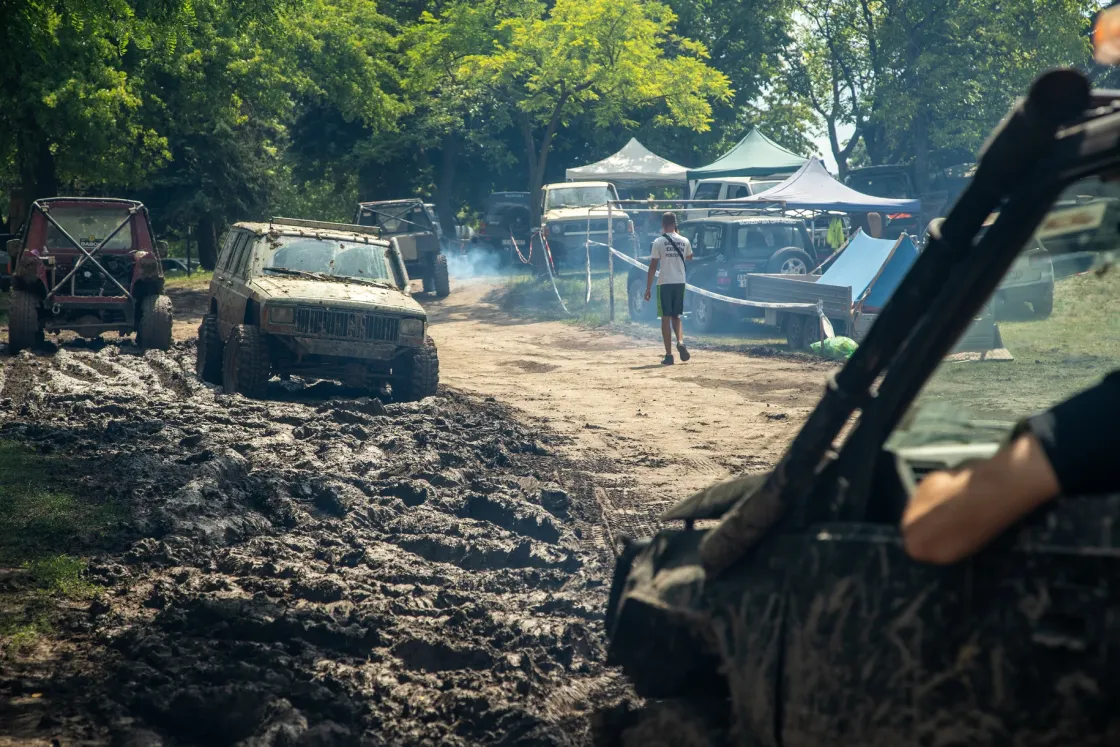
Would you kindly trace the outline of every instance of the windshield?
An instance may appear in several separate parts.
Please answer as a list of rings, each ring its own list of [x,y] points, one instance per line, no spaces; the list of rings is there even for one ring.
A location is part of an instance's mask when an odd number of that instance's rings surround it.
[[[578,187],[551,187],[547,192],[545,206],[546,210],[562,208],[605,206],[608,201],[617,199],[613,187],[609,186],[580,186]]]
[[[279,246],[269,253],[263,268],[266,273],[303,275],[325,279],[335,278],[384,283],[394,287],[400,287],[393,273],[387,249],[381,246],[361,243],[305,237],[280,237],[277,243],[270,242],[270,246]]]
[[[432,232],[434,227],[433,222],[422,205],[417,203],[405,203],[394,205],[386,205],[362,206],[359,212],[358,225],[375,226],[380,229],[380,234],[385,237],[416,233]]]
[[[1106,374],[1120,367],[1120,268],[1110,256],[1120,245],[1120,184],[1102,184],[1095,179],[1076,184],[1062,196],[1045,219],[1034,241],[1028,242],[989,301],[985,315],[974,324],[928,382],[893,437],[894,445],[916,445],[933,442],[997,441],[1019,421],[1097,383]]]
[[[87,249],[93,249],[129,217],[128,207],[122,206],[89,206],[58,204],[51,204],[50,215],[73,238]],[[46,246],[52,249],[74,248],[53,223],[48,223]],[[130,226],[125,226],[107,243],[105,248],[126,250],[132,247],[132,232]]]

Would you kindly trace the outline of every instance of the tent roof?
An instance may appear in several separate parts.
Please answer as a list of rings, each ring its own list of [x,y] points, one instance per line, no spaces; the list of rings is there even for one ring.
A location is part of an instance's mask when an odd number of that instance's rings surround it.
[[[667,183],[672,184],[686,182],[686,169],[651,152],[635,138],[631,138],[629,142],[618,152],[596,163],[566,170],[566,178],[570,181],[603,180],[617,182]]]
[[[759,194],[737,200],[738,202],[780,203],[786,208],[795,209],[848,212],[866,212],[877,211],[889,213],[904,212],[916,213],[920,211],[920,201],[913,199],[895,199],[875,197],[861,193],[836,180],[825,168],[819,159],[812,159],[806,163],[794,174],[778,185]]]
[[[688,180],[734,176],[761,176],[792,172],[806,163],[807,158],[784,148],[765,136],[757,128],[752,130],[731,150],[709,165],[688,170]]]
[[[882,309],[918,256],[918,251],[910,238],[904,235],[897,240],[875,239],[860,230],[853,236],[818,282],[822,284],[851,287],[853,303],[862,302],[867,309]]]

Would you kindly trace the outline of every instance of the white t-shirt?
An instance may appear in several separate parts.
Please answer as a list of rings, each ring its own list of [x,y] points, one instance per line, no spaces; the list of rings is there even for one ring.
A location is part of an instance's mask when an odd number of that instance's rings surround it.
[[[664,236],[659,236],[653,243],[652,247],[651,258],[658,260],[658,285],[671,284],[686,284],[686,275],[684,261],[679,254],[683,254],[686,260],[692,257],[692,251],[690,242],[678,233],[669,234],[676,246],[675,250]]]

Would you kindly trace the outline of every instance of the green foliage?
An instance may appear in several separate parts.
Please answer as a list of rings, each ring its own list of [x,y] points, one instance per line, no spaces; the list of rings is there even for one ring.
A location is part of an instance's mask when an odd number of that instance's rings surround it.
[[[1040,72],[1055,66],[1083,66],[1088,60],[1087,28],[1095,0],[1035,0],[1018,3],[999,3],[988,0],[794,0],[799,24],[784,56],[784,84],[792,95],[808,102],[831,137],[833,153],[843,169],[861,140],[872,163],[914,160],[920,166],[943,167],[971,159],[991,129]],[[855,137],[841,144],[836,134],[842,124],[855,127]]]
[[[1087,62],[1086,31],[1095,0],[734,0],[14,0],[0,5],[0,191],[21,187],[29,199],[53,193],[112,193],[143,198],[161,231],[182,232],[190,224],[205,238],[228,222],[280,212],[340,220],[349,219],[355,200],[431,194],[443,218],[478,206],[486,192],[561,179],[564,166],[598,160],[636,135],[657,152],[686,165],[699,165],[719,154],[755,125],[792,150],[809,153],[815,133],[827,132],[840,165],[916,160],[932,168],[968,160],[1014,99],[1043,68]],[[842,143],[840,134],[851,127],[856,136]]]

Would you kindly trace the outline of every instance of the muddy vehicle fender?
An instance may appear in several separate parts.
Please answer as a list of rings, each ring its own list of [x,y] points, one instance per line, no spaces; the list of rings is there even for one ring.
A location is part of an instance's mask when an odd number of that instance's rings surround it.
[[[137,297],[161,295],[165,281],[162,271],[162,265],[159,257],[155,252],[144,250],[137,250],[132,253],[133,264],[131,290]]]

